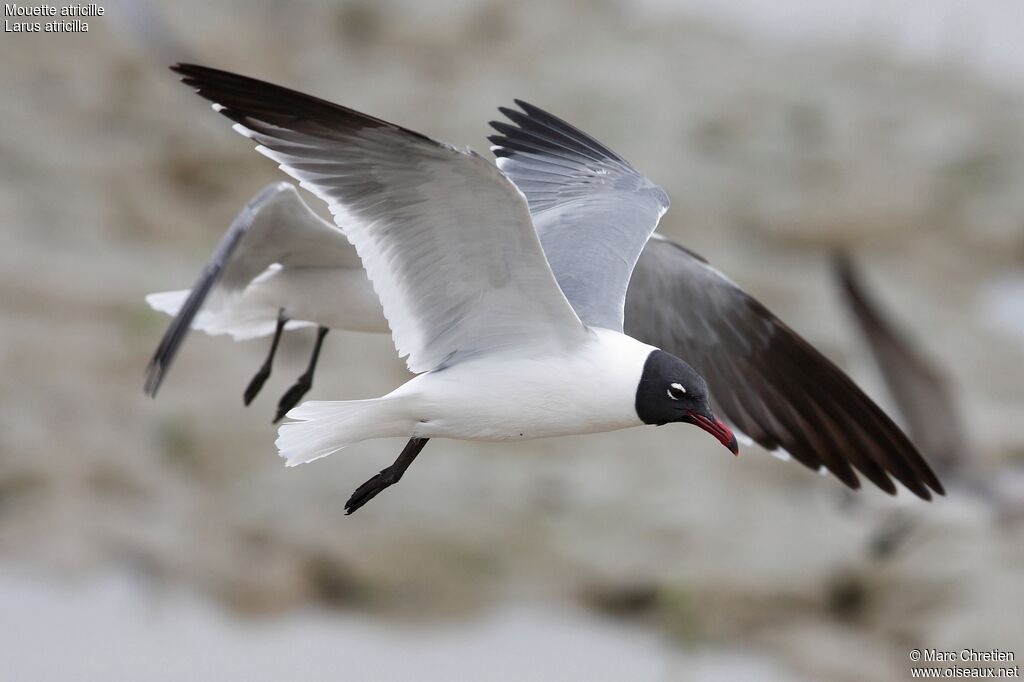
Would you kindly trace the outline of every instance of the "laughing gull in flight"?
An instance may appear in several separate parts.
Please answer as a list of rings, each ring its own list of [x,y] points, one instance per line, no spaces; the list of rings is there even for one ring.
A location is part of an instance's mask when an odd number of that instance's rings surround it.
[[[700,373],[718,378],[712,402],[716,411],[763,447],[815,469],[831,471],[850,487],[860,487],[850,463],[890,494],[896,491],[886,471],[921,497],[929,499],[928,485],[941,493],[942,486],[896,426],[842,372],[761,305],[698,256],[656,234],[645,246],[630,283],[625,308],[626,333],[687,358]],[[526,193],[552,268],[563,289],[574,287],[559,271],[574,272],[571,260],[551,255],[561,245],[573,250],[575,239],[551,239],[552,217],[565,205],[553,196],[578,200],[580,177],[574,177],[573,164],[567,164],[564,135],[590,149],[575,161],[578,171],[593,163],[595,150],[637,175],[625,161],[569,124],[523,102],[524,113],[502,110],[519,126],[495,125],[505,136],[493,138],[501,167]],[[340,305],[336,297],[303,296],[295,288],[274,298],[285,308],[301,305],[312,314],[308,319],[318,324],[371,331],[384,325],[375,297],[366,296],[366,287],[344,292]],[[340,248],[346,245],[337,229],[321,220],[292,193],[286,201],[307,215],[292,219],[335,231]],[[243,227],[254,220],[262,204],[276,201],[272,187],[255,199],[235,221]],[[262,307],[262,333],[273,331],[276,306]],[[260,318],[254,307],[245,305],[247,294],[232,298],[246,312],[237,316]],[[176,325],[187,330],[176,320],[161,346],[171,358],[178,342],[167,344]],[[338,305],[344,314],[363,309],[365,318],[339,321]],[[569,297],[574,306],[586,305],[586,292],[574,291]],[[193,326],[210,331],[227,325],[202,324],[202,315]],[[153,365],[162,372],[167,366],[158,349]],[[157,295],[182,301],[188,292]],[[537,144],[546,134],[555,146]],[[593,192],[587,200],[612,198]],[[349,296],[359,296],[363,304],[355,307]],[[610,169],[597,166],[596,173],[605,174]],[[288,296],[296,296],[302,300],[288,304]],[[283,238],[289,226],[275,232]],[[229,242],[234,225],[222,243]],[[162,309],[175,313],[173,304]]]
[[[148,365],[144,392],[154,398],[189,328],[199,329],[212,335],[229,333],[236,341],[274,334],[268,356],[243,393],[244,403],[249,405],[268,378],[283,329],[317,325],[318,333],[308,368],[280,400],[274,422],[278,421],[309,391],[324,337],[330,328],[382,333],[389,331],[379,303],[354,248],[339,228],[321,218],[304,203],[294,186],[284,181],[267,186],[237,215],[192,289],[151,294],[145,299],[155,309],[175,316]]]
[[[345,506],[350,513],[400,478],[431,437],[499,441],[610,431],[645,424],[692,423],[709,432],[734,453],[739,451],[731,430],[713,414],[705,380],[683,360],[621,333],[626,289],[636,260],[669,202],[664,192],[603,146],[568,125],[550,132],[567,149],[576,152],[579,186],[568,191],[571,200],[596,199],[624,222],[582,224],[573,236],[575,272],[561,275],[579,286],[560,288],[544,254],[525,197],[496,166],[471,150],[464,151],[351,109],[261,81],[197,65],[179,64],[172,68],[284,170],[325,202],[358,252],[390,326],[396,348],[416,377],[377,400],[306,402],[286,415],[297,421],[281,425],[276,445],[291,466],[323,457],[362,440],[393,436],[411,438],[395,463],[362,485]]]
[[[736,432],[785,459],[792,457],[814,470],[836,471],[842,481],[856,488],[859,482],[845,473],[844,461],[859,469],[857,457],[865,450],[912,491],[922,493],[918,476],[899,464],[898,458],[916,461],[901,432],[844,373],[763,306],[696,254],[656,233],[645,245],[631,277],[625,304],[625,333],[684,358],[704,377],[713,377],[712,407]],[[147,393],[154,395],[190,325],[209,334],[230,334],[237,340],[273,335],[269,356],[244,392],[247,405],[268,375],[282,330],[314,325],[319,327],[318,344],[328,328],[385,333],[389,327],[354,249],[338,228],[320,218],[300,197],[293,186],[282,181],[267,187],[238,214],[192,291],[200,292],[194,299],[187,290],[150,294],[146,300],[153,308],[176,316],[148,367]],[[317,346],[309,369],[280,402],[275,422],[294,406],[310,386]],[[538,213],[545,210],[527,181],[517,175],[515,165],[498,156],[513,181],[523,181]],[[843,387],[842,400],[823,398],[823,387],[806,376],[820,377],[824,384]],[[872,468],[870,479],[891,494],[896,490],[888,476]],[[847,434],[826,444],[816,435],[824,427]],[[779,362],[803,369],[778,380]],[[323,240],[305,250],[305,259],[296,257],[296,247],[313,239]],[[926,430],[915,428],[910,431],[934,444],[945,440],[931,438]],[[557,278],[560,262],[546,251]],[[508,147],[494,147],[499,154],[508,154]],[[804,409],[809,404],[816,406],[808,417]],[[225,269],[239,274],[221,277]]]

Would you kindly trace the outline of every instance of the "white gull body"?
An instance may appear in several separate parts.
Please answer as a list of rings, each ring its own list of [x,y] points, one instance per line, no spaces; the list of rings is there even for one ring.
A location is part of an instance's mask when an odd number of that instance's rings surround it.
[[[509,441],[609,431],[643,425],[635,406],[635,397],[646,359],[655,348],[613,331],[595,328],[582,341],[559,352],[497,354],[467,361],[439,371],[418,375],[381,399],[341,402],[308,402],[291,411],[287,416],[301,421],[281,425],[278,446],[290,467],[328,455],[358,440],[394,436],[490,441]]]

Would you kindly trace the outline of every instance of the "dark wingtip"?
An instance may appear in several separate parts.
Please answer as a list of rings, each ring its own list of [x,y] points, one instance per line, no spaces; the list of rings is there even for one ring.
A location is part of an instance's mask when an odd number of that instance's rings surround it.
[[[836,477],[839,481],[852,490],[859,490],[863,487],[859,475],[849,466],[845,467],[836,466],[836,463],[829,462],[824,465],[827,472]],[[839,462],[844,462],[844,460],[839,460]]]
[[[435,145],[440,143],[423,134],[311,95],[255,78],[215,68],[189,63],[176,63],[169,67],[171,71],[182,76],[182,82],[195,89],[200,96],[221,106],[219,113],[236,122],[260,126],[284,127],[289,130],[306,131],[321,137],[325,128],[351,131],[369,127],[390,129]]]
[[[193,63],[183,62],[177,62],[167,67],[172,71],[182,75],[186,75],[190,73],[213,72],[226,73],[218,69]]]
[[[888,474],[883,470],[881,475],[875,477],[872,481],[879,489],[890,495],[897,496],[898,488]]]
[[[150,398],[155,399],[163,378],[164,373],[162,368],[162,364],[155,359],[152,359],[145,370],[144,394]]]
[[[501,143],[527,152],[545,154],[556,151],[560,154],[568,154],[578,156],[584,162],[594,162],[613,161],[633,170],[622,157],[587,133],[574,126],[563,119],[521,99],[515,97],[514,102],[520,110],[507,107],[498,107],[498,111],[508,118],[514,125],[508,123],[498,124],[492,121],[491,126],[508,137]]]
[[[858,300],[862,298],[861,289],[859,278],[854,265],[853,260],[847,251],[843,249],[836,249],[832,255],[832,266],[836,277],[846,295],[851,298]]]
[[[869,298],[853,258],[847,249],[836,247],[831,256],[833,271],[849,306],[853,309],[859,323],[863,326],[873,320],[876,325],[883,324]],[[902,481],[907,488],[922,500],[933,501],[932,491],[941,496],[947,495],[945,489],[930,465],[914,446],[913,451],[914,456],[909,462],[917,476],[913,481]]]
[[[214,69],[191,63],[177,62],[168,67],[171,71],[183,77],[183,79],[200,72],[209,71],[214,71]]]
[[[924,501],[933,501],[932,491],[942,495],[946,494],[940,482],[932,476],[932,480],[925,476],[920,476],[916,479],[910,479],[901,481],[905,489]],[[884,477],[886,485],[883,485],[881,479],[871,479],[875,486],[887,494],[893,496],[898,496],[899,489],[888,475]]]
[[[513,102],[525,113],[533,115],[537,113],[546,113],[538,107],[529,103],[522,99],[517,98],[513,98]]]
[[[942,495],[946,494],[943,487],[933,474],[930,478],[926,476],[922,476],[912,481],[904,482],[905,487],[912,493],[924,501],[933,501],[932,491]]]
[[[910,489],[916,496],[922,500],[927,502],[931,502],[933,498],[930,490],[926,486],[921,486],[919,490],[917,489]]]

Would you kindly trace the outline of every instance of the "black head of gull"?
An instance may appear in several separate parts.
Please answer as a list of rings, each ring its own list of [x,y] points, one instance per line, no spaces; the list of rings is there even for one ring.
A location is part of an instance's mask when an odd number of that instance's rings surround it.
[[[731,451],[738,456],[738,443],[730,428],[714,415],[709,402],[709,394],[705,380],[689,365],[675,356],[660,350],[653,350],[647,358],[636,393],[636,409],[638,417],[646,424],[661,426],[668,423],[682,422],[696,425],[711,434]]]

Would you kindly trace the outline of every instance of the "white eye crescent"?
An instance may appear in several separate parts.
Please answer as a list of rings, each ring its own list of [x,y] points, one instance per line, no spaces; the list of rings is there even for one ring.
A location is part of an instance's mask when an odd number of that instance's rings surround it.
[[[672,383],[667,391],[667,394],[670,399],[676,400],[680,400],[682,396],[687,393],[686,389],[682,385],[678,383]]]

